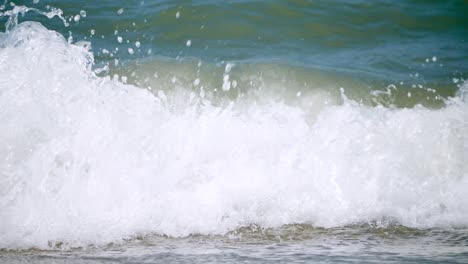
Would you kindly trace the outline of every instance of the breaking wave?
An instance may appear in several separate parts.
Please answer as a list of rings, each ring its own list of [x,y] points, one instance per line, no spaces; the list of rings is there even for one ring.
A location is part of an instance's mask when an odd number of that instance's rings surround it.
[[[458,97],[447,99],[444,107],[435,110],[423,107],[401,108],[365,105],[347,99],[313,108],[306,108],[273,100],[238,104],[230,100],[220,106],[193,94],[175,93],[171,101],[162,91],[153,93],[108,77],[98,77],[93,71],[93,56],[84,45],[70,44],[59,34],[35,22],[23,22],[0,36],[0,248],[48,248],[51,241],[59,241],[71,246],[108,243],[140,234],[155,233],[178,237],[193,234],[221,234],[253,224],[268,228],[297,223],[323,227],[333,227],[386,219],[411,227],[466,227],[468,222],[468,107],[466,98],[467,84],[461,85]],[[184,107],[172,107],[178,97],[185,102]]]

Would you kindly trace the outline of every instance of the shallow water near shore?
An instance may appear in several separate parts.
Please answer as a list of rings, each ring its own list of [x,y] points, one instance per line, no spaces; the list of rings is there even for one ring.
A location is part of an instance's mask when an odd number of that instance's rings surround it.
[[[19,252],[3,252],[0,256],[0,261],[7,263],[179,263],[191,262],[212,263],[267,263],[276,262],[301,263],[305,262],[322,263],[439,263],[465,263],[468,256],[466,249],[468,245],[467,230],[446,230],[428,229],[424,230],[395,226],[379,227],[375,225],[371,225],[324,229],[303,225],[290,225],[274,229],[262,229],[256,225],[234,231],[222,236],[193,235],[185,238],[171,238],[154,235],[149,235],[131,239],[119,244],[110,244],[106,246],[83,248],[64,251],[58,250],[30,250]]]
[[[408,3],[382,0],[370,3],[343,1],[193,1],[105,1],[97,3],[40,0],[36,1],[6,1],[0,8],[0,257],[0,263],[155,263],[204,262],[227,263],[313,262],[396,263],[468,263],[468,88],[467,3],[458,1]]]

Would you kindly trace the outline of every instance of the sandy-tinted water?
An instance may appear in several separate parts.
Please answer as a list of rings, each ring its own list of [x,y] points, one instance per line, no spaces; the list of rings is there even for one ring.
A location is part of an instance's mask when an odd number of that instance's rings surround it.
[[[467,263],[468,191],[468,64],[466,1],[319,1],[93,1],[34,1],[5,1],[0,11],[0,262],[9,263],[55,263],[280,262]]]

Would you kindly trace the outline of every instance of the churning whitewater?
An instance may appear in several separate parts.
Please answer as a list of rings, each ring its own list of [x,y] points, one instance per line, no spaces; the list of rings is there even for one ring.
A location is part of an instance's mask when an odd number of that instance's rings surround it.
[[[172,236],[186,236],[192,234],[222,234],[246,225],[255,224],[265,227],[279,227],[286,224],[301,223],[324,227],[333,227],[377,221],[388,221],[411,227],[467,227],[468,222],[468,108],[466,95],[467,85],[460,85],[458,96],[447,100],[445,108],[429,109],[419,106],[403,109],[379,106],[365,106],[343,97],[343,102],[317,108],[315,112],[273,100],[260,103],[229,103],[219,106],[194,94],[184,107],[174,108],[163,92],[155,93],[105,77],[97,77],[93,70],[93,56],[86,45],[69,44],[63,36],[35,22],[25,22],[0,35],[0,236],[0,248],[12,249],[31,248],[48,248],[51,242],[60,242],[72,247],[113,242],[138,235],[154,233]]]

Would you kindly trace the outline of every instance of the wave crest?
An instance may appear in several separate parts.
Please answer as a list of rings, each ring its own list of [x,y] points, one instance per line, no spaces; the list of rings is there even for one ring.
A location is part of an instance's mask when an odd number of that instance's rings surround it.
[[[224,234],[240,227],[255,224],[265,227],[274,227],[296,223],[304,223],[322,227],[335,227],[385,218],[410,227],[428,227],[467,226],[468,212],[468,141],[467,102],[453,102],[436,111],[420,107],[401,109],[365,106],[351,101],[341,104],[322,107],[312,123],[308,118],[309,113],[301,108],[274,101],[237,106],[234,102],[225,107],[217,107],[205,102],[174,111],[165,101],[143,89],[118,82],[107,77],[96,77],[92,71],[92,54],[85,48],[68,43],[59,33],[48,30],[38,23],[29,22],[20,24],[0,37],[0,169],[0,248],[48,248],[51,241],[61,241],[73,246],[108,243],[138,234],[157,233],[172,236],[186,236],[193,233],[210,234]]]

